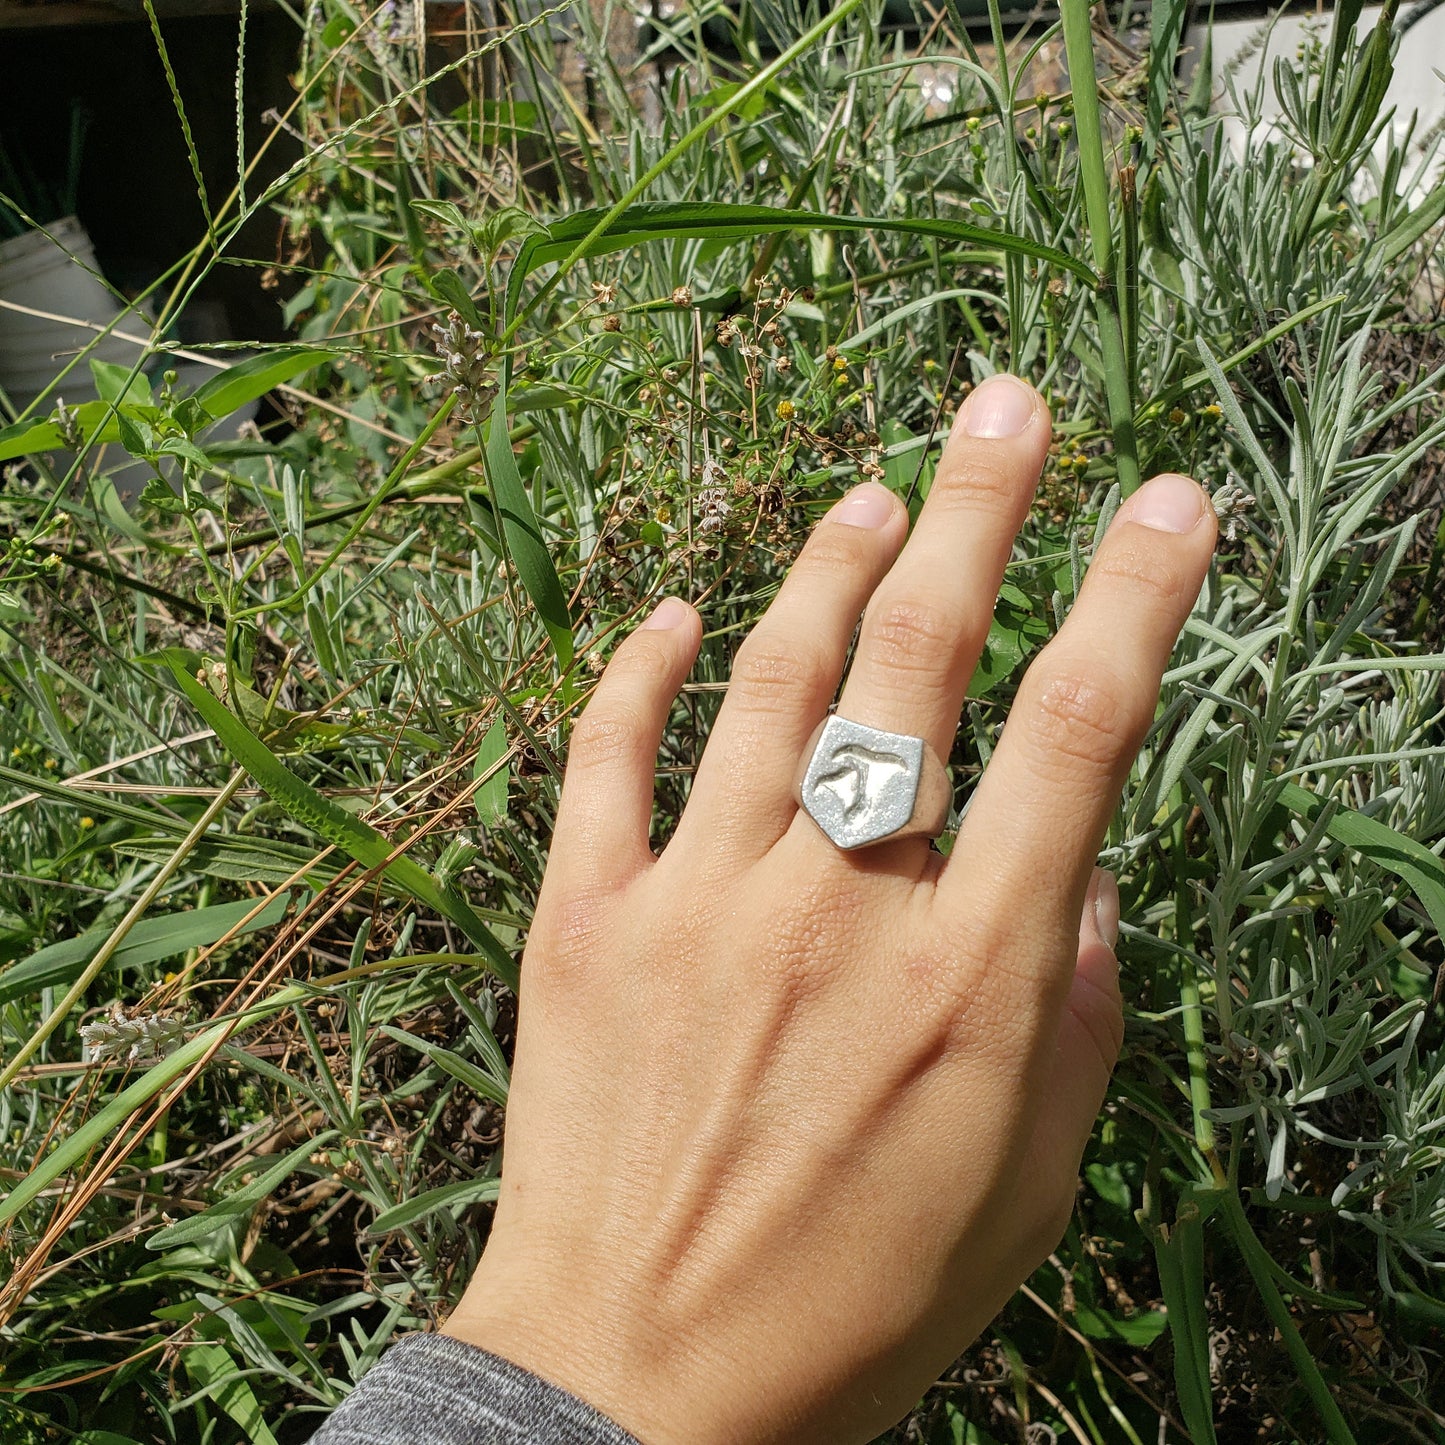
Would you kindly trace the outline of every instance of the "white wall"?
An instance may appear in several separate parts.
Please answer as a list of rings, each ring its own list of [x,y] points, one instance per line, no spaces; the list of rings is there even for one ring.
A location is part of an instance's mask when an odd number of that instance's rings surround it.
[[[1419,112],[1414,135],[1417,140],[1433,125],[1445,120],[1445,12],[1444,5],[1408,31],[1398,47],[1393,80],[1385,104],[1396,106],[1396,130],[1399,135],[1411,111]],[[1272,82],[1274,57],[1295,55],[1309,25],[1326,42],[1334,20],[1327,8],[1318,18],[1289,16],[1276,21],[1266,53],[1263,46],[1241,63],[1233,82],[1241,94],[1251,87],[1262,65],[1267,65],[1265,119],[1278,116],[1279,109]],[[1212,67],[1216,98],[1222,93],[1222,79],[1231,59],[1257,41],[1265,32],[1265,21],[1221,21],[1213,27]],[[1191,29],[1187,42],[1196,58],[1203,53],[1204,29]],[[1380,12],[1377,6],[1365,9],[1359,23],[1359,34],[1367,34]],[[1225,123],[1237,144],[1244,127],[1233,117]],[[1412,0],[1403,0],[1401,11],[1409,9]]]

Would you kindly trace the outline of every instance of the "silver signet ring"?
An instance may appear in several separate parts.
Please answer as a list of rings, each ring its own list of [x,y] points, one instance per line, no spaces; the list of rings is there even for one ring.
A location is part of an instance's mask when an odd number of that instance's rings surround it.
[[[924,738],[884,731],[832,714],[821,723],[808,743],[795,785],[795,797],[804,810],[839,849],[851,850],[902,837],[919,836],[934,838],[943,833],[953,793],[946,768]]]

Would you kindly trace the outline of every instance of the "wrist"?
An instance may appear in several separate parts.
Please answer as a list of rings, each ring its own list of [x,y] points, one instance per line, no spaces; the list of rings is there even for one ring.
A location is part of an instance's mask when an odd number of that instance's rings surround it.
[[[713,1394],[725,1374],[714,1360],[712,1368],[702,1367],[683,1344],[680,1332],[668,1333],[648,1325],[648,1312],[607,1297],[574,1279],[563,1284],[546,1280],[542,1271],[516,1277],[504,1268],[487,1268],[486,1259],[441,1333],[505,1359],[584,1401],[646,1445],[742,1445],[748,1437],[720,1428],[720,1402]]]

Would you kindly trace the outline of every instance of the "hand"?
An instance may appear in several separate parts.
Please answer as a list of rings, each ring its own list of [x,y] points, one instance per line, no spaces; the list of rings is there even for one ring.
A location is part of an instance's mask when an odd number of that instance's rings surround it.
[[[1115,961],[1118,891],[1092,864],[1128,770],[1153,717],[1161,674],[1210,562],[1214,512],[1194,482],[1157,477],[1120,508],[1064,628],[1033,662],[947,860],[916,837],[844,854],[796,807],[790,788],[804,746],[833,699],[860,613],[864,620],[838,712],[878,728],[921,736],[946,760],[1006,563],[1046,455],[1051,423],[1041,398],[1022,382],[1002,376],[977,388],[961,410],[912,538],[901,501],[871,482],[847,494],[817,526],[772,606],[741,647],[682,821],[659,858],[648,846],[656,753],[670,706],[700,647],[701,620],[685,602],[669,598],[619,648],[574,732],[551,858],[526,954],[501,1193],[490,1243],[448,1330],[572,1390],[651,1445],[866,1441],[902,1416],[1056,1245],[1072,1212],[1079,1162],[1123,1036]]]

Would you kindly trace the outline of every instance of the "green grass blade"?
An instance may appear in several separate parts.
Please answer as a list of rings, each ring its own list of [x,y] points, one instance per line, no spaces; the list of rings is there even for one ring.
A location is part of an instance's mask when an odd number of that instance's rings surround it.
[[[1059,0],[1073,98],[1081,183],[1097,282],[1095,300],[1105,388],[1119,484],[1124,498],[1136,490],[1140,483],[1129,360],[1121,314],[1106,159],[1088,0]]]
[[[1181,1201],[1174,1226],[1166,1230],[1161,1224],[1153,1231],[1156,1259],[1174,1352],[1175,1381],[1181,1412],[1194,1445],[1213,1445],[1216,1440],[1209,1361],[1208,1323],[1205,1315],[1202,1241],[1203,1220],[1198,1206],[1186,1197]]]
[[[339,1136],[340,1130],[330,1129],[299,1144],[249,1183],[230,1188],[218,1202],[200,1213],[177,1221],[148,1236],[144,1246],[149,1250],[164,1250],[190,1244],[209,1237],[249,1212],[314,1152]],[[255,1166],[248,1159],[240,1170],[249,1170]]]
[[[279,895],[251,918],[257,907],[256,900],[245,900],[145,919],[135,925],[109,962],[117,969],[144,965],[197,948],[209,947],[229,935],[238,937],[275,924],[285,915],[288,899]],[[95,929],[44,947],[0,973],[0,1007],[45,988],[65,986],[75,979],[113,932],[109,927]],[[175,852],[174,843],[162,844],[166,858]]]
[[[535,270],[548,263],[566,260],[585,241],[585,257],[596,257],[650,241],[680,238],[749,241],[762,234],[789,231],[878,231],[926,237],[1028,257],[1094,284],[1098,278],[1086,263],[1058,249],[1032,239],[962,221],[924,217],[849,216],[767,206],[690,201],[637,203],[618,213],[605,231],[598,233],[599,222],[613,213],[597,207],[562,217],[529,236],[518,253],[508,283],[507,316],[517,311],[522,285]]]
[[[575,643],[567,598],[543,538],[516,461],[509,432],[506,376],[503,368],[485,439],[486,472],[492,502],[509,556],[526,593],[537,608],[564,672],[570,667],[575,655]]]
[[[1298,1374],[1300,1382],[1321,1416],[1330,1445],[1356,1445],[1355,1439],[1273,1279],[1269,1256],[1250,1225],[1237,1194],[1232,1189],[1224,1192],[1222,1215],[1232,1234],[1264,1304]]]
[[[369,1235],[378,1235],[402,1228],[444,1208],[494,1201],[498,1197],[500,1181],[497,1177],[459,1181],[418,1194],[377,1215],[366,1231]]]
[[[1157,0],[1151,7],[1151,35],[1149,48],[1145,137],[1146,154],[1152,157],[1164,130],[1166,115],[1173,96],[1175,69],[1189,5],[1186,0]]]
[[[183,655],[172,649],[163,654],[182,690],[229,753],[288,814],[343,851],[368,870],[382,872],[418,902],[453,922],[481,952],[488,966],[509,988],[517,989],[519,972],[510,955],[459,895],[440,887],[425,869],[405,855],[394,856],[394,843],[378,831],[350,814],[295,776],[241,721],[189,675]]]

